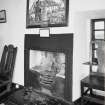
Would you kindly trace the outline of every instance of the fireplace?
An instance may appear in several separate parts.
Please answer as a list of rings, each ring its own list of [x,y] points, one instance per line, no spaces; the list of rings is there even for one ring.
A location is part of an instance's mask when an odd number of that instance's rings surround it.
[[[68,101],[72,101],[72,70],[73,46],[73,34],[60,34],[58,35],[54,34],[49,37],[39,37],[39,35],[26,34],[25,37],[25,45],[24,56],[25,54],[24,61],[24,67],[25,83],[24,83],[26,87],[30,87],[31,86],[33,87],[37,90],[48,95],[53,96],[64,99]]]

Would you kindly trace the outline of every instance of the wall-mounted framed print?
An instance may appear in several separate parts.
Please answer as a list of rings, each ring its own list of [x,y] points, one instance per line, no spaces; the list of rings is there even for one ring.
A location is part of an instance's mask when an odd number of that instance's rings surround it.
[[[41,28],[48,27],[63,27],[68,25],[68,20],[69,4],[69,0],[27,0],[27,8],[26,23],[26,28],[39,28],[43,27]]]
[[[5,23],[6,21],[6,11],[4,10],[0,10],[0,23]]]

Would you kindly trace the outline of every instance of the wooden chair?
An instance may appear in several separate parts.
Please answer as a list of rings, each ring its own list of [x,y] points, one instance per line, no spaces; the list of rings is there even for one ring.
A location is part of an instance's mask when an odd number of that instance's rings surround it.
[[[86,104],[84,102],[88,101],[91,102],[95,102],[97,104],[105,105],[105,95],[103,95],[101,94],[103,93],[105,93],[105,41],[99,41],[94,43],[98,43],[97,54],[97,58],[98,64],[96,62],[95,63],[91,63],[89,64],[90,68],[90,72],[91,71],[89,75],[90,76],[88,76],[85,78],[81,80],[81,97],[82,95],[81,101],[81,105],[82,105]],[[97,66],[97,71],[95,72],[92,71],[92,66]],[[98,91],[97,90],[101,92],[102,92],[102,93],[100,94],[96,92]],[[98,65],[94,65],[96,64]]]
[[[98,90],[105,92],[105,84],[104,86],[105,79],[104,81],[105,77],[99,76],[101,75],[95,75],[97,74],[93,75],[90,75],[85,78],[81,80],[81,105],[85,105],[85,102],[93,102],[97,104],[104,105],[105,105],[104,101],[105,103],[105,97],[101,95],[95,94],[93,90],[95,89]]]
[[[7,45],[9,46],[5,45],[4,48],[1,59],[0,66],[0,97],[4,95],[5,94],[10,91],[11,86],[12,82],[13,73],[15,62],[17,50],[17,47],[15,47],[12,45]]]

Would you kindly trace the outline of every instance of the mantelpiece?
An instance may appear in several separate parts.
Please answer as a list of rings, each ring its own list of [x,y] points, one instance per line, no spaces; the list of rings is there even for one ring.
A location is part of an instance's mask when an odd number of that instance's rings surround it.
[[[38,90],[47,94],[50,95],[64,99],[71,102],[72,100],[72,71],[73,53],[73,34],[51,34],[50,37],[40,37],[39,34],[27,34],[25,35],[25,39],[24,62],[24,67],[25,83],[24,83],[26,87],[32,86],[33,87]],[[38,73],[38,69],[42,67],[41,66],[39,67],[39,64],[41,64],[41,62],[45,63],[47,58],[46,59],[44,58],[45,61],[38,60],[40,59],[43,59],[40,57],[44,57],[47,56],[51,56],[48,58],[51,64],[55,66],[56,61],[57,63],[56,59],[62,59],[63,57],[63,60],[59,60],[60,63],[62,61],[63,66],[64,64],[64,68],[62,67],[64,70],[64,75],[58,75],[61,73],[55,74],[54,75],[54,79],[52,79],[52,75],[51,74],[54,69],[55,71],[54,66],[52,70],[50,65],[50,69],[48,69],[48,64],[47,66],[48,72],[46,69],[42,74],[46,74],[41,77],[41,70],[42,69],[40,69]],[[34,62],[38,61],[37,62],[35,65],[33,64],[32,63],[30,64],[33,60],[30,59],[35,59]],[[43,83],[45,83],[43,86],[40,81],[41,78],[45,78],[41,81],[45,81]],[[48,83],[49,85],[50,83],[50,89],[46,84]],[[51,85],[52,81],[51,83],[52,80],[55,84],[53,85]],[[55,60],[52,64],[52,59]],[[51,81],[49,81],[48,77],[49,77]],[[35,69],[33,70],[32,71],[32,67]],[[47,81],[44,80],[46,80],[46,75],[47,77]],[[32,66],[32,65],[34,65],[34,67]],[[46,67],[45,66],[43,67],[42,68]],[[38,57],[36,56],[37,55],[38,55]],[[58,67],[57,65],[56,68]],[[44,71],[44,69],[43,69],[42,70]],[[34,54],[35,56],[33,56]],[[58,62],[57,64],[59,64]],[[36,69],[37,67],[37,71]],[[58,70],[57,68],[56,70]],[[49,73],[50,71],[51,73]],[[51,69],[51,72],[50,70]],[[46,83],[45,82],[48,82]],[[42,90],[43,89],[45,90]]]

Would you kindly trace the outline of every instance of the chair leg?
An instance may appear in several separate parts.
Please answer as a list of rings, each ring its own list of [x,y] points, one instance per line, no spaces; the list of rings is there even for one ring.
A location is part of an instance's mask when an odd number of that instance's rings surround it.
[[[84,105],[83,95],[84,93],[84,87],[82,81],[81,84],[81,105]]]
[[[11,88],[11,86],[12,85],[8,84],[7,89],[8,92],[10,92]]]
[[[94,89],[90,88],[90,94],[93,95],[93,90]]]
[[[81,99],[81,105],[84,105],[84,101],[82,96]]]

